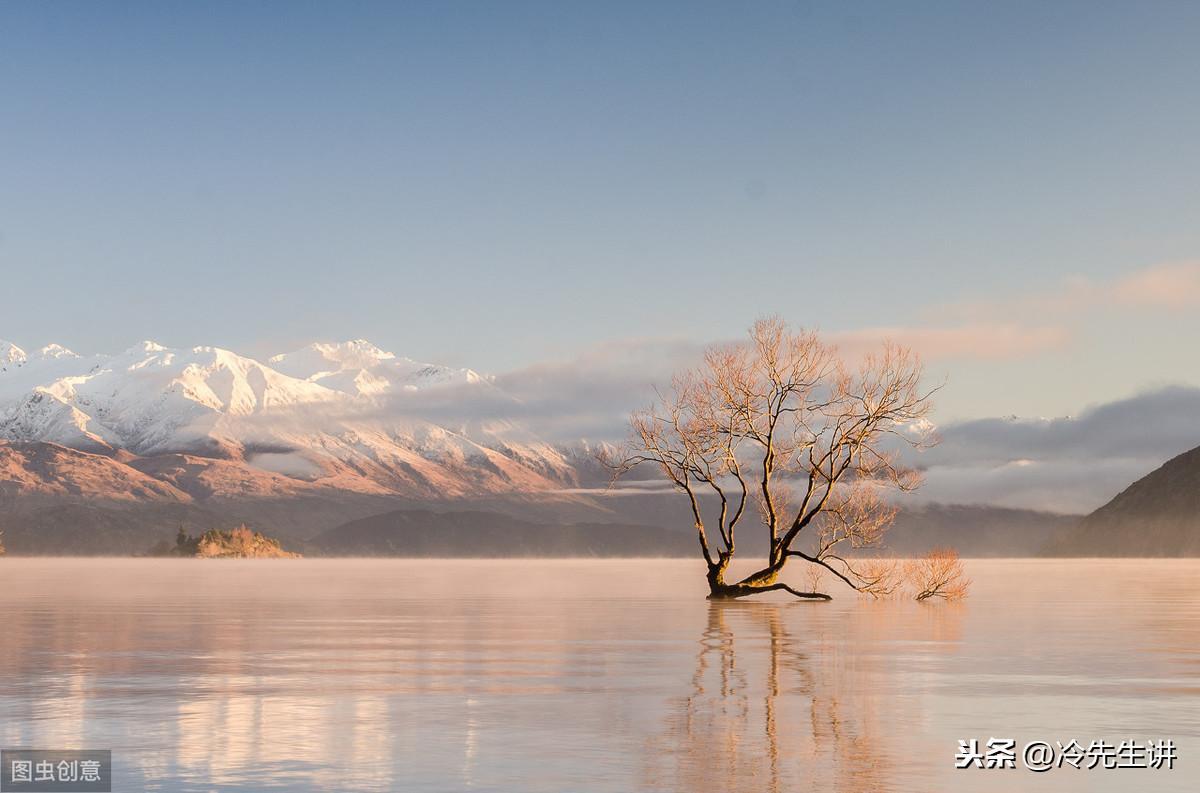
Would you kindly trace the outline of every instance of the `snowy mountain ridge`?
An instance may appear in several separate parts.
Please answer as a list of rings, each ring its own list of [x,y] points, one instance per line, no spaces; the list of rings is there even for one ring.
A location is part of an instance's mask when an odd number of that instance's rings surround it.
[[[80,356],[59,345],[49,345],[32,354],[0,340],[0,441],[43,442],[110,456],[120,453],[146,458],[170,455],[244,463],[244,467],[334,488],[428,497],[549,489],[574,484],[577,475],[565,454],[508,421],[463,422],[432,409],[459,399],[513,400],[475,371],[428,364],[397,356],[361,339],[338,343],[318,343],[268,359],[266,363],[217,347],[171,348],[147,340],[115,355]]]

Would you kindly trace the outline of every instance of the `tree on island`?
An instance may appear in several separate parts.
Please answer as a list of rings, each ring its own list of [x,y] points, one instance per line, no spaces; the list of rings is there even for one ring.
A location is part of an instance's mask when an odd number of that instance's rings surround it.
[[[796,590],[778,579],[789,561],[796,558],[829,573],[857,591],[879,596],[897,591],[902,574],[914,568],[869,558],[855,558],[844,551],[878,547],[897,510],[882,498],[887,491],[909,491],[919,485],[919,475],[897,463],[898,449],[924,447],[934,442],[927,421],[932,390],[921,390],[922,364],[910,350],[888,343],[852,369],[834,348],[809,331],[792,332],[781,319],[763,319],[751,328],[748,342],[708,348],[699,367],[679,373],[653,406],[631,415],[632,438],[625,452],[605,458],[616,478],[642,463],[656,466],[689,501],[701,553],[706,563],[710,599],[728,599],[781,590],[802,598],[829,600],[828,593]],[[737,581],[726,581],[726,573],[736,554],[739,526],[749,511],[757,511],[770,544],[765,566]]]
[[[180,524],[176,537],[176,544],[172,547],[161,541],[150,550],[149,556],[173,556],[193,558],[300,558],[300,554],[283,550],[279,541],[252,530],[244,524],[230,530],[211,529],[198,536],[192,536]]]

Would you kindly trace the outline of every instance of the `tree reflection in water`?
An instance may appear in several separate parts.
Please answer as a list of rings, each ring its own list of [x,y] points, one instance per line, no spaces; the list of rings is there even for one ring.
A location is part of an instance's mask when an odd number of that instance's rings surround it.
[[[805,604],[713,601],[708,604],[707,625],[701,637],[689,694],[673,703],[664,728],[646,747],[645,785],[652,790],[789,791],[816,790],[883,791],[894,789],[889,779],[893,751],[888,747],[867,683],[869,662],[839,653],[836,645],[819,634],[798,639],[787,627],[805,618]],[[855,627],[870,630],[870,624]]]

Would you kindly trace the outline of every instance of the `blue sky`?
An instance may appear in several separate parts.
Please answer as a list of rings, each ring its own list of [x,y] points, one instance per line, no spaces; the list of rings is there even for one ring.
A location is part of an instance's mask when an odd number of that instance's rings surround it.
[[[1005,413],[1059,414],[1165,383],[1199,383],[1200,285],[1189,263],[1200,260],[1200,47],[1200,5],[1182,3],[239,3],[5,3],[0,8],[0,336],[31,347],[55,340],[84,352],[121,349],[146,336],[173,345],[214,344],[261,355],[320,339],[364,337],[403,355],[498,372],[575,358],[617,340],[725,340],[766,312],[850,338],[879,331],[929,344],[932,373],[949,378],[940,413],[949,419]]]

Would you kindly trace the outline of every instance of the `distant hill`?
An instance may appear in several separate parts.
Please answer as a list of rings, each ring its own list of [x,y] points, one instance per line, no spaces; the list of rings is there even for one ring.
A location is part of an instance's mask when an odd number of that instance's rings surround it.
[[[929,504],[924,506],[903,509],[885,536],[883,555],[918,556],[938,547],[953,547],[964,557],[1018,557],[1035,556],[1078,523],[1080,516],[1029,510],[977,505]]]
[[[133,507],[67,502],[52,504],[26,512],[0,512],[0,525],[4,530],[4,539],[11,556],[129,556],[142,554],[158,541],[170,541],[179,527],[185,526],[190,530],[203,530],[209,526],[237,524],[217,514],[184,504],[163,505],[144,504]]]
[[[1047,549],[1051,555],[1078,556],[1200,557],[1200,446],[1170,460],[1159,468],[1135,482],[1102,507],[1084,518],[1074,529]]]
[[[667,529],[655,526],[609,522],[542,522],[493,511],[473,510],[442,512],[420,509],[405,509],[356,520],[323,532],[307,542],[309,554],[341,556],[462,557],[574,557],[697,556],[699,552],[692,529]],[[964,557],[1033,556],[1063,531],[1076,523],[1079,517],[1029,511],[975,506],[931,505],[901,512],[881,554],[918,555],[938,546],[954,546]],[[760,524],[746,523],[738,539],[742,554],[765,555],[767,544]]]
[[[689,531],[678,531],[649,526],[599,523],[577,523],[562,525],[537,523],[494,512],[472,511],[438,513],[426,510],[400,510],[353,521],[322,533],[308,542],[309,552],[332,556],[469,557],[598,557],[693,556],[697,554],[695,535]]]

